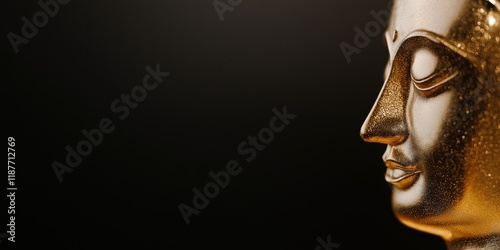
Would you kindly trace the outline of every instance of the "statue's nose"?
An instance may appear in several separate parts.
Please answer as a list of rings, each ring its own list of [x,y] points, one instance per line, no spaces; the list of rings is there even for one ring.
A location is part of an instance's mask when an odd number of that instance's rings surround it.
[[[409,93],[408,94],[409,88],[405,83],[395,81],[391,75],[384,85],[380,94],[370,113],[361,128],[360,135],[363,140],[368,142],[381,143],[391,145],[395,145],[403,143],[408,137],[409,133],[406,118],[406,105]]]
[[[398,119],[384,118],[380,120],[374,119],[370,119],[370,116],[362,126],[360,135],[363,140],[367,142],[381,143],[391,145],[396,145],[401,143],[405,141],[408,135],[407,131],[403,122]]]

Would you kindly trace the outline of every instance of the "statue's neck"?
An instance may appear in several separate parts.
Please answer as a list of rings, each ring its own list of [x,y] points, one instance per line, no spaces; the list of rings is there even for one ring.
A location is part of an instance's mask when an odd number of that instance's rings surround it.
[[[463,238],[453,239],[447,242],[448,250],[473,250],[471,249],[478,250],[496,250],[500,249],[500,234],[494,234],[483,237],[473,238]]]

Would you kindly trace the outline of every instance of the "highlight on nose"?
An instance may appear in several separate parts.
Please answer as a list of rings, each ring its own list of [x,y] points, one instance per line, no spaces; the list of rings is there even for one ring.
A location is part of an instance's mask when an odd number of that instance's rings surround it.
[[[360,134],[361,138],[366,142],[379,143],[391,145],[397,145],[403,143],[408,137],[408,131],[405,123],[403,119],[386,117],[378,115],[374,112],[368,116],[361,129]]]

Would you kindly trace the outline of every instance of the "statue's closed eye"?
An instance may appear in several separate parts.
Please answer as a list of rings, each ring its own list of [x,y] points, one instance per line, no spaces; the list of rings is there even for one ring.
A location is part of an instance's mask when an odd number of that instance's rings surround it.
[[[458,72],[452,65],[451,58],[447,56],[438,54],[437,52],[429,48],[423,48],[418,50],[413,54],[411,70],[411,77],[415,87],[419,92],[425,96],[432,95],[442,88],[445,84],[456,76]]]

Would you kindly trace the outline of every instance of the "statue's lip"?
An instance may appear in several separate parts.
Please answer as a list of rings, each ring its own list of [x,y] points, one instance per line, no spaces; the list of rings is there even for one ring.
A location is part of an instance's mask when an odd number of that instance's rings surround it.
[[[408,188],[415,182],[419,175],[422,171],[415,165],[404,165],[396,161],[392,160],[385,160],[385,164],[387,168],[385,176],[385,180],[390,183],[402,189]]]

